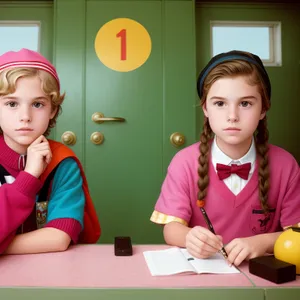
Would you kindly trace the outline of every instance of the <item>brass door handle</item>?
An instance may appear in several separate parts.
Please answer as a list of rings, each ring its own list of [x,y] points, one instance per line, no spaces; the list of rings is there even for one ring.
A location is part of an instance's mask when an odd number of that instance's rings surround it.
[[[174,145],[175,147],[179,147],[183,145],[184,145],[185,141],[185,136],[182,134],[178,132],[173,133],[170,137],[170,140],[173,146]]]
[[[63,133],[61,137],[62,142],[67,145],[73,145],[75,144],[77,139],[75,133],[71,131],[67,131]]]
[[[98,145],[102,144],[104,139],[104,135],[102,133],[98,132],[93,132],[90,137],[91,142],[96,145]]]
[[[117,122],[125,122],[125,119],[120,117],[104,117],[104,114],[100,112],[95,112],[92,116],[92,121],[98,124],[100,124],[104,122],[110,121]]]

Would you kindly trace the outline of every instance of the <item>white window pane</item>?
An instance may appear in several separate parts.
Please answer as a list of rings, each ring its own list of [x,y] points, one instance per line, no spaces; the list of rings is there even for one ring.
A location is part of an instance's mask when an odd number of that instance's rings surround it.
[[[39,51],[39,32],[40,26],[37,24],[10,24],[0,23],[0,41],[1,39],[0,48],[0,55],[8,51],[17,51],[23,48],[25,48],[36,51]]]
[[[247,51],[253,53],[257,55],[263,60],[270,60],[270,27],[246,27],[226,26],[212,26],[212,34],[213,56],[220,53],[229,51],[234,50],[238,50]]]

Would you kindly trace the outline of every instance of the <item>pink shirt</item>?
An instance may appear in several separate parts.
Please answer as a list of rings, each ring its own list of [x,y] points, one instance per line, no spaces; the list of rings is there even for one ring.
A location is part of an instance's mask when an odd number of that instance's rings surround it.
[[[283,227],[293,225],[300,222],[300,176],[298,163],[290,153],[274,145],[270,145],[269,156],[270,178],[270,188],[268,198],[269,206],[272,210],[266,217],[263,213],[259,200],[258,177],[258,166],[257,162],[253,176],[239,194],[235,195],[230,191],[223,181],[219,179],[211,162],[209,169],[209,177],[210,181],[207,194],[205,208],[217,234],[222,235],[225,244],[235,238],[251,236],[256,234],[280,231]],[[198,179],[198,168],[199,142],[180,151],[175,155],[168,168],[168,172],[150,220],[156,223],[165,224],[172,221],[177,221],[192,227],[199,225],[207,227],[200,210],[196,205],[198,189],[197,183]]]

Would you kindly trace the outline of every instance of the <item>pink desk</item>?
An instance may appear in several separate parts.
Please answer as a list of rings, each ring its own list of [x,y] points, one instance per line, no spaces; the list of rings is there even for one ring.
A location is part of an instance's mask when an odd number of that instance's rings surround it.
[[[207,287],[249,287],[253,286],[247,277],[242,273],[238,274],[218,275],[213,274],[191,275],[179,275],[160,277],[155,277],[151,276],[143,256],[143,251],[166,248],[166,246],[134,246],[134,255],[127,257],[115,257],[112,245],[81,245],[71,247],[67,252],[33,255],[5,256],[0,258],[0,286],[37,287],[58,287],[103,288],[180,288]]]
[[[177,300],[185,298],[192,300],[202,298],[207,300],[214,299],[222,299],[265,300],[265,289],[260,287],[259,279],[253,279],[247,271],[247,265],[242,266],[242,273],[238,274],[218,275],[211,274],[191,275],[178,275],[162,277],[152,277],[143,257],[143,251],[167,248],[165,245],[144,245],[134,246],[134,255],[130,257],[114,257],[113,245],[79,245],[71,247],[67,252],[32,255],[24,255],[0,256],[0,300],[20,298],[25,299],[59,300],[64,299],[80,300],[102,299],[116,300],[114,299],[131,300],[139,299],[148,300],[164,300],[168,299]]]

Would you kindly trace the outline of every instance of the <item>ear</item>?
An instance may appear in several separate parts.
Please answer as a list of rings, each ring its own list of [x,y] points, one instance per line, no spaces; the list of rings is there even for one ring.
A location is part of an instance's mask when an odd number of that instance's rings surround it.
[[[54,111],[53,109],[50,115],[50,120],[53,119],[57,112],[58,108],[57,106],[55,109],[54,107]]]
[[[208,119],[208,114],[206,106],[206,102],[205,102],[202,107],[202,109],[204,114]]]
[[[265,117],[266,113],[266,111],[263,111],[260,116],[260,120],[261,120]]]

